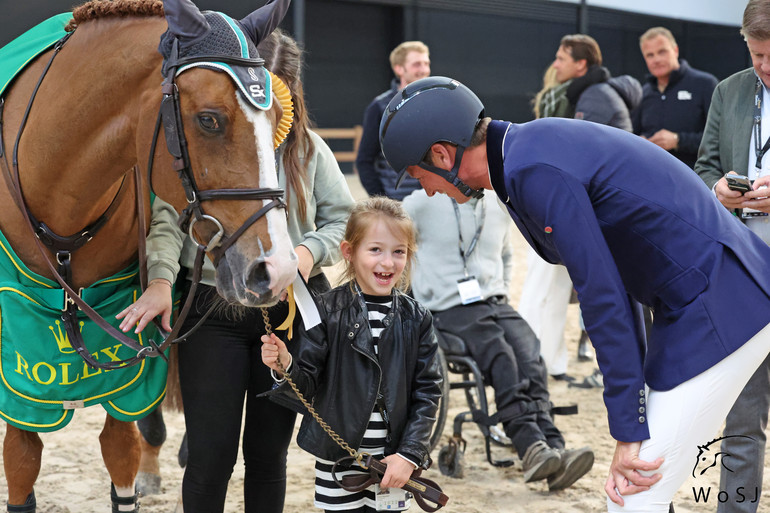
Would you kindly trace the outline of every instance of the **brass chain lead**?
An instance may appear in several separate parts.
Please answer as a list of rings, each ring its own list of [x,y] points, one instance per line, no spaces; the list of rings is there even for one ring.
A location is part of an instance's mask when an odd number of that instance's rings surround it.
[[[320,416],[309,402],[305,398],[296,385],[289,376],[279,358],[277,357],[276,362],[284,378],[302,403],[311,415],[338,446],[347,452],[365,469],[368,468],[363,465],[362,460],[367,453],[362,453],[355,450],[336,433]],[[264,322],[266,334],[268,335],[272,334],[272,327],[270,323],[269,316],[266,308],[260,308]]]

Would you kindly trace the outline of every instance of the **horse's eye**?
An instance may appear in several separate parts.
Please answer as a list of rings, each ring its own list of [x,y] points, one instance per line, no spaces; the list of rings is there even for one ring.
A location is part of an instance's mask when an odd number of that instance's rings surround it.
[[[217,118],[214,114],[208,113],[202,113],[198,115],[198,121],[200,125],[205,131],[212,132],[216,132],[220,131],[220,124]]]

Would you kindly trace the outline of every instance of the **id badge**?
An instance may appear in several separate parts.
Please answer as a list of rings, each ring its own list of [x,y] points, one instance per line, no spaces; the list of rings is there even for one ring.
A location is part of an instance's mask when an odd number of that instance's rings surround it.
[[[410,505],[411,493],[405,490],[398,488],[390,488],[383,490],[379,484],[375,484],[376,511],[403,511],[409,509]]]
[[[471,276],[458,280],[458,289],[461,299],[463,305],[469,304],[478,301],[482,300],[481,292],[479,283],[474,276]]]
[[[744,208],[741,212],[741,219],[750,219],[760,217],[768,216],[768,213],[763,212],[755,209],[749,208]]]

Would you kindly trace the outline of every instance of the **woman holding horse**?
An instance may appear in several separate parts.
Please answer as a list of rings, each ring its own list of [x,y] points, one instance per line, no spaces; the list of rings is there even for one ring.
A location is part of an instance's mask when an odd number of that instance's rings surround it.
[[[179,345],[179,370],[187,433],[189,455],[183,482],[183,502],[186,513],[223,511],[228,482],[236,461],[245,393],[246,407],[243,446],[245,465],[245,512],[268,513],[283,511],[286,482],[286,458],[296,416],[294,412],[256,395],[271,388],[273,382],[268,369],[260,362],[261,336],[266,333],[265,322],[259,309],[234,309],[225,307],[216,310],[193,335]],[[331,151],[319,136],[310,130],[300,79],[301,51],[296,42],[282,32],[277,30],[257,47],[268,68],[287,84],[294,102],[294,125],[286,140],[277,152],[279,183],[287,192],[289,233],[299,260],[298,269],[313,291],[329,290],[329,285],[320,268],[338,262],[340,244],[353,199]],[[138,330],[159,313],[167,321],[171,311],[170,283],[175,279],[180,257],[183,268],[191,268],[195,245],[176,228],[176,212],[156,201],[148,247],[148,271],[150,286],[138,301],[122,313],[124,331],[137,324]],[[186,332],[201,319],[216,296],[208,262],[194,304],[181,331]],[[267,310],[274,327],[288,316],[287,302],[281,302]]]

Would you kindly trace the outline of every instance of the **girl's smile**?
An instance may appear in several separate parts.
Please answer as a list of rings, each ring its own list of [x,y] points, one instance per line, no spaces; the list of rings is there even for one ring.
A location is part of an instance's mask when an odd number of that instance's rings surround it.
[[[388,224],[379,218],[371,226],[355,250],[347,241],[343,241],[341,248],[344,258],[350,261],[355,271],[356,279],[363,293],[382,296],[390,294],[394,286],[398,284],[407,262],[407,244],[399,239],[393,232]]]

